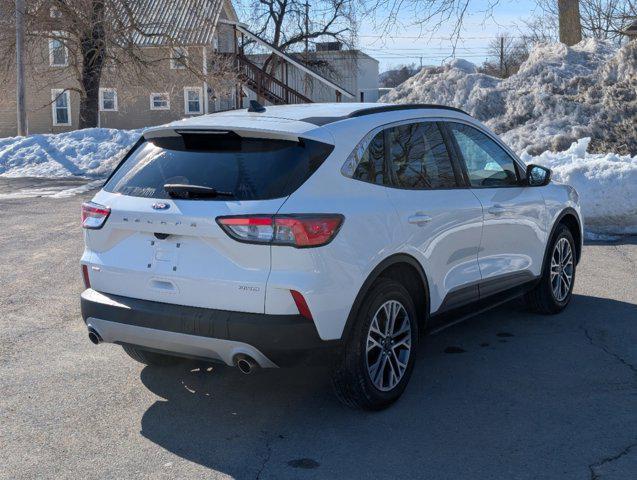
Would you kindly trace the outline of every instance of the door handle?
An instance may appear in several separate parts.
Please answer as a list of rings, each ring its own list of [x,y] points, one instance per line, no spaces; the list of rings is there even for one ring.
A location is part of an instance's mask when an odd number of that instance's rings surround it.
[[[415,214],[408,217],[408,222],[411,224],[415,224],[419,226],[423,226],[432,220],[432,217],[428,215],[420,213]]]
[[[498,204],[495,204],[489,208],[488,211],[490,213],[494,215],[498,215],[502,214],[506,212],[506,208]]]

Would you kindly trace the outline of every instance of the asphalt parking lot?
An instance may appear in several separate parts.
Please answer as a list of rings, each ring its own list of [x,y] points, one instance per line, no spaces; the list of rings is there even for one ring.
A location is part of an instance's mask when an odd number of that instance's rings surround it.
[[[637,238],[628,238],[613,244],[590,244],[585,247],[571,306],[560,316],[546,317],[529,314],[516,304],[505,306],[427,338],[419,349],[416,370],[404,397],[390,409],[375,414],[343,408],[332,395],[324,369],[271,370],[246,377],[232,369],[193,364],[165,370],[137,365],[115,345],[90,345],[79,312],[79,297],[82,287],[78,261],[83,249],[78,206],[87,195],[58,199],[0,199],[0,479],[55,478],[209,478],[270,479],[293,478],[560,479],[637,479]]]

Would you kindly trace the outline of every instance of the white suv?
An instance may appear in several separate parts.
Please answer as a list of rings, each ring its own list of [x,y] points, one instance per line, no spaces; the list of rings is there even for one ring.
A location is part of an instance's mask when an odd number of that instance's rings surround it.
[[[82,314],[93,342],[118,342],[132,358],[147,364],[170,364],[184,357],[219,361],[248,373],[259,367],[276,367],[311,361],[331,362],[336,395],[349,406],[371,409],[385,408],[403,393],[413,369],[418,336],[525,293],[531,308],[542,313],[559,313],[570,301],[583,235],[578,195],[572,187],[550,183],[550,171],[540,166],[526,166],[489,129],[460,110],[436,105],[320,104],[266,107],[253,102],[249,109],[192,118],[148,130],[117,167],[100,192],[81,210],[86,247],[81,260],[86,289],[81,296]]]

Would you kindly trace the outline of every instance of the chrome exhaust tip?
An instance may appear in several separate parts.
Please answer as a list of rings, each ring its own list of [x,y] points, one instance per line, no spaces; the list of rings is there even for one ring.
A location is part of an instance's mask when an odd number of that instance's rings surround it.
[[[247,355],[241,354],[235,355],[234,363],[241,373],[248,375],[254,372],[259,366],[257,362],[251,357]]]
[[[94,329],[89,327],[88,332],[88,337],[91,342],[95,345],[97,345],[102,342],[102,339],[98,332]]]

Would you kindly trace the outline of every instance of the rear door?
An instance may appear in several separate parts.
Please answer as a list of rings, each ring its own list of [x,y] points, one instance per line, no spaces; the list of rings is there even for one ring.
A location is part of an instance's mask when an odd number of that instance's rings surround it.
[[[403,230],[406,249],[422,262],[429,280],[431,311],[452,308],[478,298],[477,285],[480,275],[477,259],[482,227],[483,214],[480,202],[469,189],[462,188],[459,168],[453,161],[437,122],[428,121],[395,126],[384,130],[385,150],[392,180],[389,196],[399,215],[400,223],[397,227]]]
[[[265,286],[270,269],[270,246],[241,243],[229,237],[216,222],[217,216],[249,214],[275,214],[288,196],[314,172],[331,151],[332,146],[309,140],[292,141],[256,138],[244,138],[230,132],[181,134],[173,133],[142,142],[114,173],[93,201],[111,208],[111,213],[102,229],[86,231],[86,251],[83,260],[89,263],[91,287],[102,292],[162,302],[227,310],[259,313],[264,311]],[[193,185],[217,189],[217,196],[192,194],[187,189],[177,198],[164,188],[166,184]]]
[[[523,173],[511,155],[490,136],[474,127],[463,123],[447,122],[447,127],[465,165],[465,175],[473,193],[479,198],[484,210],[484,225],[478,260],[483,280],[481,287],[481,295],[485,296],[527,281],[540,274],[546,240],[546,223],[544,201],[540,189],[525,186],[521,178]]]

